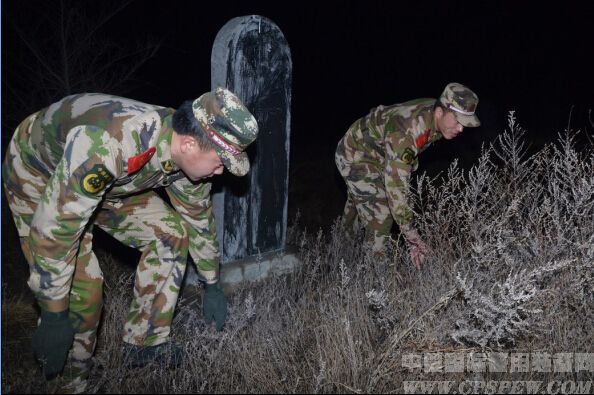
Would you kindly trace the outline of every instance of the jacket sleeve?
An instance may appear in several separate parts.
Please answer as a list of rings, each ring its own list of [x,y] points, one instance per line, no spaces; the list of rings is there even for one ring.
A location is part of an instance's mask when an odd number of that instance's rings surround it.
[[[219,274],[219,251],[214,220],[210,193],[211,189],[211,183],[192,183],[186,178],[180,178],[166,188],[167,192],[172,204],[178,213],[190,224],[189,232],[189,252],[195,263],[199,274],[208,284],[217,283]]]
[[[395,221],[404,232],[411,228],[414,214],[413,211],[409,205],[407,196],[409,192],[411,174],[418,166],[418,161],[417,157],[418,151],[411,136],[405,135],[396,139],[387,140],[385,145],[386,153],[386,160],[384,172],[384,178],[389,204],[390,210]]]
[[[64,152],[46,186],[32,221],[29,242],[32,259],[28,283],[38,300],[43,305],[45,301],[63,301],[67,304],[81,238],[94,212],[101,201],[105,192],[120,172],[118,159],[121,155],[118,142],[114,140],[102,129],[89,126],[80,126],[70,131],[64,146]]]

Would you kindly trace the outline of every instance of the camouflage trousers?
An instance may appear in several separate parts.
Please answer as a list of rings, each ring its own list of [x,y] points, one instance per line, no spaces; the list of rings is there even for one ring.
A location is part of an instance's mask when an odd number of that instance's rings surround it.
[[[353,149],[350,141],[350,132],[338,144],[335,159],[336,165],[347,186],[347,199],[342,218],[342,222],[346,229],[356,233],[361,227],[365,228],[366,240],[372,244],[373,252],[383,251],[388,243],[394,221],[390,211],[388,198],[385,186],[383,172],[380,164],[371,160],[367,161],[359,160],[360,153]],[[361,127],[361,121],[356,121],[349,130]]]
[[[97,339],[97,332],[103,304],[103,275],[97,258],[92,249],[93,226],[97,225],[125,245],[138,249],[142,254],[136,270],[133,298],[125,324],[123,338],[124,342],[142,346],[158,345],[168,340],[173,315],[186,266],[190,234],[193,230],[174,209],[167,204],[153,190],[122,199],[106,201],[96,210],[95,215],[82,237],[76,260],[76,265],[70,292],[69,305],[71,318],[76,334],[63,377],[49,384],[53,391],[79,393],[85,390]],[[20,236],[22,250],[29,264],[33,264],[28,239],[28,233],[38,200],[19,191],[7,191],[6,195]],[[11,177],[29,177],[27,166],[23,166],[5,175]]]

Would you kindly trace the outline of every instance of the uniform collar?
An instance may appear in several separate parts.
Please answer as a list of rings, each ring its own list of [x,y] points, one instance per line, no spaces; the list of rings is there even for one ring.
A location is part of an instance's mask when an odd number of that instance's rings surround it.
[[[175,164],[172,159],[171,150],[171,146],[173,134],[173,129],[171,124],[172,118],[171,114],[163,118],[162,127],[156,142],[157,153],[157,157],[162,170],[165,174],[173,173],[180,170]]]
[[[429,142],[433,142],[438,140],[442,138],[442,134],[437,129],[435,122],[433,107],[434,103],[433,102],[431,109],[427,112],[427,116],[426,121],[427,128],[431,130],[429,140]]]

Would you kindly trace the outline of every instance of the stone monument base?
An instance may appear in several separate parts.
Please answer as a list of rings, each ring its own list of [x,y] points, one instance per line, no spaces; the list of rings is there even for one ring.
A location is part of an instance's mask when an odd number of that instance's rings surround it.
[[[231,293],[241,285],[245,283],[259,281],[272,276],[289,274],[295,270],[301,263],[298,258],[296,252],[291,249],[282,250],[264,253],[256,256],[252,256],[237,260],[221,265],[220,278],[221,284],[226,293]],[[200,288],[199,284],[199,279],[193,266],[188,265],[188,272],[185,281],[184,294],[195,292]]]
[[[221,266],[221,283],[224,289],[231,291],[244,282],[253,282],[264,279],[271,276],[288,274],[297,268],[300,263],[295,253],[285,250],[283,251],[269,252],[256,256],[252,256],[225,264]]]

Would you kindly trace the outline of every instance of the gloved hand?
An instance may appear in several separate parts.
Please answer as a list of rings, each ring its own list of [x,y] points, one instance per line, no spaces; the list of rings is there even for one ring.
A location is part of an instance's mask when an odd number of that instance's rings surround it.
[[[206,284],[205,293],[203,299],[203,311],[205,322],[209,325],[214,320],[218,331],[221,331],[224,325],[227,315],[227,302],[226,297],[221,288],[219,283],[214,284]]]
[[[404,237],[409,249],[409,252],[412,262],[419,271],[424,263],[425,258],[431,251],[430,249],[423,241],[416,230],[417,229],[411,228],[404,231],[403,232]]]
[[[32,347],[35,357],[41,365],[46,378],[50,380],[56,377],[62,370],[65,364],[68,353],[73,343],[75,331],[69,317],[69,310],[56,313],[41,309],[41,321],[32,338]]]

